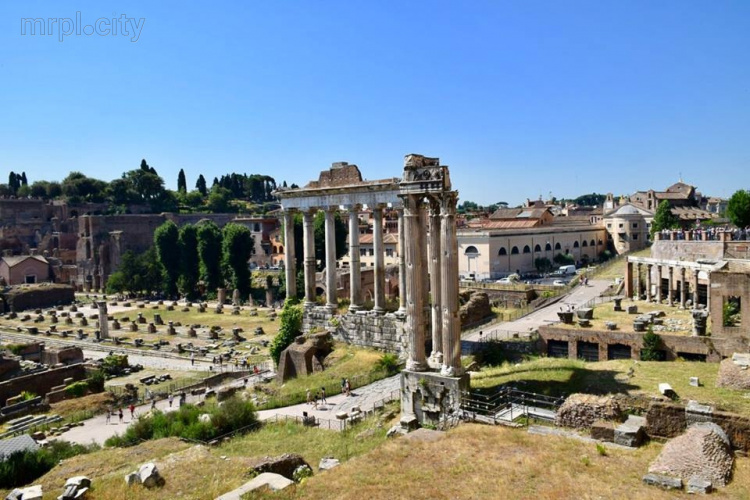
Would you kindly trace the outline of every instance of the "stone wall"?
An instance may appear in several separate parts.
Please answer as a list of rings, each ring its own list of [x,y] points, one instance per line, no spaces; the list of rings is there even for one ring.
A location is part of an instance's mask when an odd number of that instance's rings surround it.
[[[335,340],[358,346],[372,348],[401,355],[406,353],[405,319],[396,314],[390,313],[383,315],[377,315],[364,311],[339,315],[333,315],[326,307],[319,306],[305,309],[303,323],[303,331],[308,334],[314,326],[319,331],[329,330],[333,336]]]
[[[578,359],[577,342],[597,343],[599,347],[599,360],[603,361],[609,359],[609,353],[608,346],[616,344],[625,345],[631,347],[631,359],[640,359],[643,334],[631,332],[605,331],[586,329],[568,329],[551,326],[543,326],[539,328],[540,342],[540,349],[542,353],[547,353],[549,340],[568,341],[568,358],[573,359]],[[705,355],[707,361],[718,362],[736,352],[748,352],[750,346],[747,339],[737,338],[723,338],[660,334],[667,361],[675,360],[679,357],[679,353]]]
[[[651,257],[656,259],[669,260],[684,260],[694,262],[699,259],[720,260],[727,258],[742,259],[750,259],[750,244],[746,241],[730,241],[724,242],[716,240],[708,241],[666,240],[657,240],[653,242],[651,249]]]
[[[12,308],[16,311],[21,311],[27,309],[48,308],[56,305],[73,303],[74,297],[74,288],[68,285],[56,284],[41,284],[37,285],[25,285],[13,287],[8,291],[1,294],[5,304],[8,309]]]
[[[647,432],[651,437],[672,438],[684,433],[688,426],[688,422],[694,420],[686,407],[672,402],[654,401],[650,405],[646,414],[647,424]],[[727,412],[715,411],[711,413],[710,421],[717,424],[727,435],[733,447],[746,452],[750,450],[750,417]],[[699,416],[701,421],[706,421],[706,414],[702,412]]]
[[[711,274],[710,295],[710,309],[712,317],[712,334],[722,337],[736,337],[747,336],[750,331],[750,275],[738,272],[727,272],[719,271]],[[722,319],[722,314],[725,300],[732,296],[741,298],[741,324],[734,326],[724,326]]]
[[[16,378],[5,382],[0,383],[0,405],[4,406],[7,399],[17,395],[24,391],[27,391],[40,396],[44,396],[55,386],[63,385],[65,379],[72,378],[76,381],[86,378],[85,364],[76,364],[63,367]]]

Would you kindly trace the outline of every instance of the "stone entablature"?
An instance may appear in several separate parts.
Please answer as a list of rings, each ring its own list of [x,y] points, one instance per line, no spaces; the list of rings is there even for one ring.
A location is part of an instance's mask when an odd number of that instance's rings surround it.
[[[353,345],[370,348],[397,354],[402,357],[406,357],[407,340],[405,329],[405,317],[401,314],[390,313],[383,315],[379,315],[364,311],[351,312],[341,315],[333,315],[327,307],[319,306],[307,310],[303,322],[303,330],[308,333],[314,330],[321,331],[329,331],[335,339]]]

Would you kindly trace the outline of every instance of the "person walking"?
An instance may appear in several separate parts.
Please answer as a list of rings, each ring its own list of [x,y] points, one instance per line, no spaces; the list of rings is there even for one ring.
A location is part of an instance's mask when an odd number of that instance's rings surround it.
[[[313,409],[318,409],[318,402],[319,394],[316,392],[313,399]]]
[[[168,397],[168,401],[170,409],[172,406],[174,397],[173,394],[170,393]]]
[[[325,387],[321,387],[321,402],[324,406],[325,405],[327,404],[326,397]]]
[[[110,424],[111,418],[112,409],[108,407],[106,411],[106,417],[105,424]]]
[[[121,406],[119,409],[118,415],[119,417],[119,423],[123,423],[123,410]]]
[[[152,398],[151,403],[151,410],[155,410],[156,408],[156,399],[154,398]]]
[[[345,392],[347,397],[350,396],[351,396],[351,385],[349,379],[347,378],[345,382]]]
[[[129,409],[131,416],[131,420],[134,418],[135,408],[134,404],[131,403],[129,407]]]
[[[308,405],[311,404],[312,400],[312,395],[310,390],[309,387],[306,391],[306,401]]]
[[[191,366],[194,366],[195,356],[194,358],[194,353],[191,353],[190,356]]]

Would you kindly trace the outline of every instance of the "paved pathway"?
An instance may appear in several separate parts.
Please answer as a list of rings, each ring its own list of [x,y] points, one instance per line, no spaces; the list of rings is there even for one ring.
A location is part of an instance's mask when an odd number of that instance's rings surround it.
[[[537,310],[517,320],[509,322],[501,322],[487,325],[481,329],[485,339],[497,332],[499,338],[503,338],[503,333],[510,332],[529,332],[535,330],[539,327],[559,321],[557,314],[561,307],[565,309],[569,306],[574,309],[599,296],[612,284],[612,280],[590,280],[588,286],[577,285],[571,292],[555,303]],[[479,330],[475,330],[466,334],[462,339],[466,341],[480,341]]]

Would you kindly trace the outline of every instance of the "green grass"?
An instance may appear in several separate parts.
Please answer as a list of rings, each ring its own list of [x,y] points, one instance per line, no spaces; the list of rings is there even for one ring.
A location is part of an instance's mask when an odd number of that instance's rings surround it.
[[[658,396],[658,383],[668,382],[683,401],[693,399],[705,404],[710,404],[720,409],[750,416],[750,399],[747,392],[715,387],[719,363],[681,362],[636,362],[629,360],[622,360],[591,363],[577,360],[546,358],[539,358],[516,364],[505,363],[501,366],[482,369],[479,373],[472,375],[471,388],[478,390],[491,390],[500,385],[512,382],[525,390],[555,396],[563,396],[578,392],[597,394],[619,394]],[[699,387],[689,386],[689,377],[698,376],[703,385]],[[628,371],[633,367],[633,377],[628,377]]]
[[[598,266],[591,277],[597,279],[614,279],[619,277],[622,278],[625,274],[625,265],[627,260],[627,256],[641,257],[649,257],[651,254],[651,248],[646,248],[644,249],[630,253],[625,256],[621,256],[607,263],[606,262]]]

